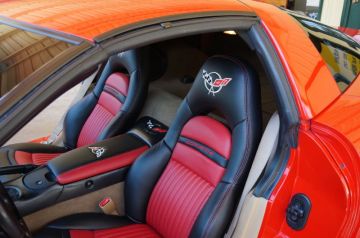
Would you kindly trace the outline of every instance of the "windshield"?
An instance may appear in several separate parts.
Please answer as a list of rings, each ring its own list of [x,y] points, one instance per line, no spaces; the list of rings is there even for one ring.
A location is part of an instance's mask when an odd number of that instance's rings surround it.
[[[52,38],[45,35],[41,35],[2,24],[0,24],[0,98],[21,83],[25,82],[28,77],[41,68],[47,66],[47,64],[63,53],[71,48],[76,46],[63,41]]]

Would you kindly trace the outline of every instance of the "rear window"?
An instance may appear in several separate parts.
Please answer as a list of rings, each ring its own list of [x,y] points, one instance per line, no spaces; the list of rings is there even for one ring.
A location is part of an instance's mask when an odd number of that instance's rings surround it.
[[[335,29],[310,19],[291,14],[301,25],[308,34],[310,39],[313,43],[323,58],[337,83],[338,87],[343,93],[346,89],[358,75],[360,71],[360,48],[359,44],[346,35]]]
[[[43,67],[44,67],[58,56],[69,49],[77,46],[47,36],[34,33],[2,24],[0,24],[0,98],[20,83],[23,82],[36,71]]]

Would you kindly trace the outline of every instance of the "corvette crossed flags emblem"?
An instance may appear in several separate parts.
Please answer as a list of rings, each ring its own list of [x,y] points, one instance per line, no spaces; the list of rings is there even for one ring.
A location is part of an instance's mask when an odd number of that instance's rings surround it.
[[[222,78],[222,77],[219,73],[215,72],[208,72],[204,69],[203,68],[202,76],[204,80],[204,84],[210,95],[211,93],[214,97],[215,95],[215,94],[220,92],[224,86],[227,86],[228,84],[232,79],[233,78]]]
[[[91,151],[92,153],[96,155],[97,158],[100,158],[102,156],[106,149],[103,147],[88,147]]]

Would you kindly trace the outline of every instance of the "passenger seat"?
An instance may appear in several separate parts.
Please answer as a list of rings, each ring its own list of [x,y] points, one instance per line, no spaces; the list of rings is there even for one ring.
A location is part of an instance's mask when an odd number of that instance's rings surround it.
[[[89,93],[82,99],[68,110],[63,123],[63,142],[64,146],[59,146],[34,143],[23,143],[10,145],[5,147],[0,150],[0,167],[12,165],[17,165],[30,164],[41,165],[63,153],[73,149],[91,144],[111,137],[124,132],[134,123],[140,112],[146,98],[148,83],[148,75],[146,64],[148,62],[147,52],[143,49],[137,49],[124,52],[109,58],[93,91]]]

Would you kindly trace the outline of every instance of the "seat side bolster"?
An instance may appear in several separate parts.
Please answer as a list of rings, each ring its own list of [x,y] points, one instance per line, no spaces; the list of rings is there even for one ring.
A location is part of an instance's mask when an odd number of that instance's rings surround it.
[[[137,59],[141,62],[132,62],[133,65],[128,70],[136,68],[138,69],[130,72],[129,79],[129,83],[127,91],[126,99],[119,112],[115,116],[110,123],[106,126],[96,140],[98,141],[123,133],[130,128],[134,124],[142,109],[146,99],[147,95],[148,87],[147,68],[143,61],[145,59]],[[144,52],[140,52],[144,55],[138,56],[138,58],[145,58],[149,57]],[[125,63],[121,61],[121,59],[120,62]]]
[[[135,161],[129,171],[125,185],[125,201],[126,215],[134,221],[141,223],[146,223],[146,213],[149,200],[152,192],[163,171],[168,163],[171,155],[171,151],[163,141],[162,141],[156,145],[146,152]]]
[[[116,228],[132,224],[135,224],[130,220],[123,216],[108,215],[100,213],[81,213],[67,216],[59,219],[52,222],[47,226],[48,228],[72,230],[76,229],[83,230],[92,230],[103,229]]]
[[[65,116],[63,129],[64,137],[64,144],[67,148],[72,149],[76,148],[79,136],[82,128],[91,113],[96,105],[98,100],[93,93],[90,93],[70,108]]]
[[[223,182],[220,182],[216,187],[206,203],[192,228],[191,232],[189,237],[193,238],[210,237],[222,237],[225,232],[225,228],[224,224],[228,224],[228,223],[232,216],[237,200],[239,190],[237,189],[238,185],[231,184]]]

